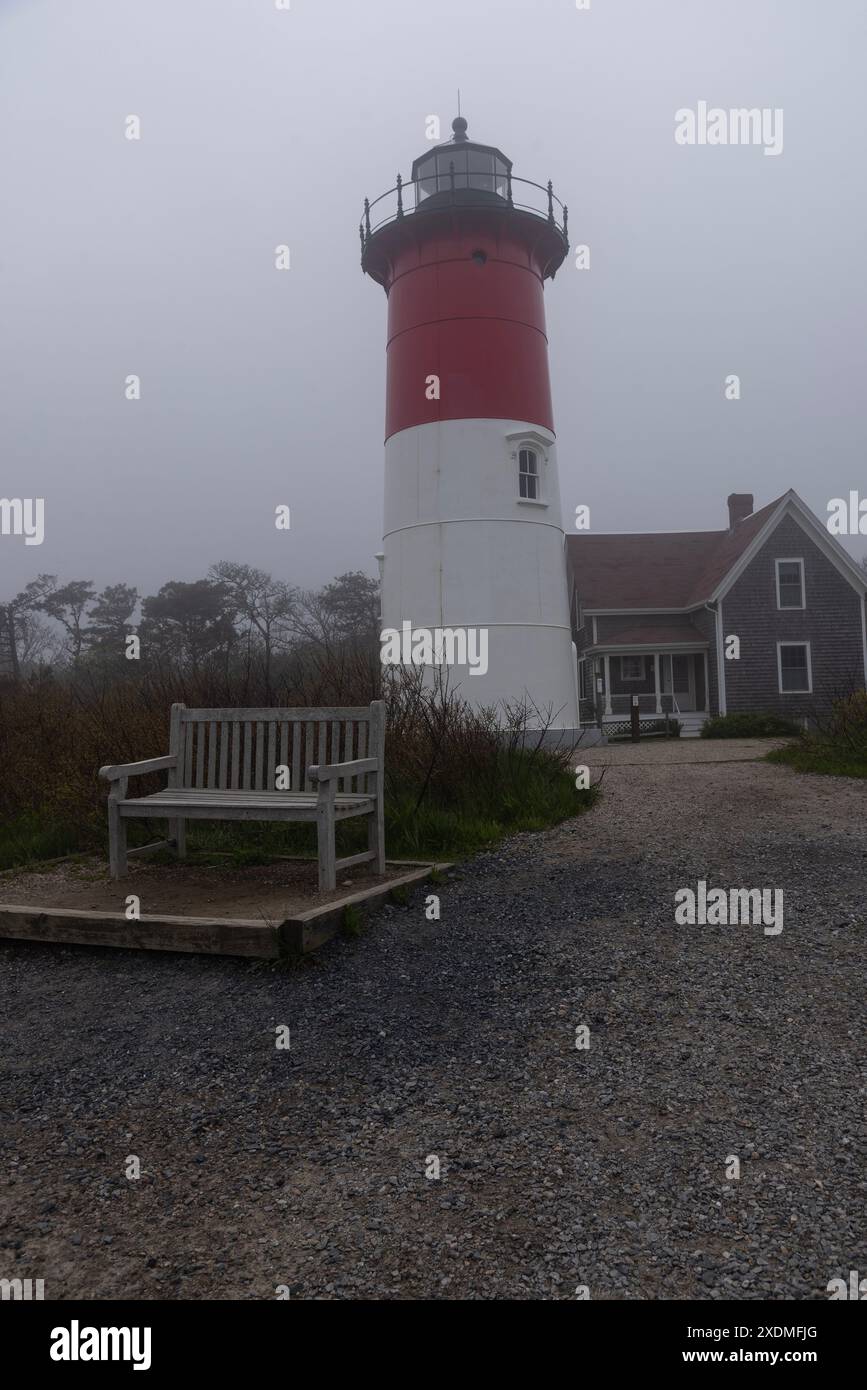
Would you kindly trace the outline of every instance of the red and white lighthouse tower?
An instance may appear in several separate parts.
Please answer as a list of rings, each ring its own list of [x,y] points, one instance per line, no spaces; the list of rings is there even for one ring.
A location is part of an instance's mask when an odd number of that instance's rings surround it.
[[[556,729],[578,726],[576,659],[571,636],[565,554],[548,365],[543,289],[568,252],[567,213],[548,187],[513,177],[511,161],[495,148],[468,140],[466,119],[453,121],[454,139],[430,149],[413,163],[412,178],[366,206],[361,232],[363,270],[385,288],[388,298],[387,379],[382,621],[386,628],[477,629],[487,631],[488,663],[485,673],[451,672],[449,685],[476,707],[528,701]]]

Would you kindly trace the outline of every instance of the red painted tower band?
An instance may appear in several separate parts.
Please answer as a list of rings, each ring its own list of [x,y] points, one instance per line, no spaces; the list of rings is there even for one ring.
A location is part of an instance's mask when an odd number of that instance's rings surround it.
[[[404,211],[405,187],[397,186],[397,215],[362,238],[364,269],[385,288],[388,298],[386,439],[399,430],[444,419],[507,418],[527,420],[554,431],[542,284],[561,265],[567,246],[565,230],[555,222],[552,190],[511,177],[511,163],[496,148],[466,144],[452,143],[416,160],[413,169],[414,212]],[[434,373],[440,378],[440,399],[428,399],[418,384]],[[546,215],[521,205],[521,197],[549,207]]]

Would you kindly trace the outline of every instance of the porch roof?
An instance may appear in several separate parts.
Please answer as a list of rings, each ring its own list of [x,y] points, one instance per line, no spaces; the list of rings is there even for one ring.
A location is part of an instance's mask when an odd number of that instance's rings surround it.
[[[661,624],[657,625],[631,628],[594,643],[585,650],[589,653],[600,653],[609,650],[622,651],[625,647],[643,651],[696,649],[705,650],[709,645],[699,630],[691,624]]]

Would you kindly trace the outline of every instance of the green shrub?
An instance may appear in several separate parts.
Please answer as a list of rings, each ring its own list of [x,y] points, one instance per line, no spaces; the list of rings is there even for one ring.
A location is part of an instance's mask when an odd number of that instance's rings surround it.
[[[508,730],[502,731],[503,711],[474,711],[445,690],[425,688],[417,671],[384,680],[387,709],[385,811],[387,852],[390,858],[453,858],[480,851],[512,833],[542,829],[587,810],[595,799],[596,789],[576,791],[570,751],[546,749],[541,735],[529,732],[526,710],[506,710]],[[224,687],[150,676],[112,680],[97,688],[69,674],[53,679],[34,677],[12,685],[0,682],[0,869],[80,851],[107,852],[106,785],[98,776],[99,766],[157,756],[167,750],[169,705],[178,698],[195,707],[266,704],[268,692],[229,681]],[[316,856],[315,825],[197,821],[188,826],[188,850],[210,862],[241,866],[263,863],[280,855]],[[314,691],[291,685],[270,694],[270,703],[285,706],[325,703],[365,704],[375,692],[361,682],[338,684],[338,667]],[[337,826],[339,858],[366,849],[366,824],[359,818]],[[165,822],[130,821],[131,848],[165,836]],[[166,780],[163,773],[137,779],[130,789],[136,796],[159,790]]]
[[[799,772],[817,774],[867,778],[867,757],[859,757],[846,752],[820,736],[807,735],[782,748],[772,751],[765,756],[767,761],[788,766]]]
[[[701,738],[760,738],[790,736],[798,736],[802,731],[801,726],[782,716],[771,712],[745,712],[713,717],[706,721],[701,730]]]
[[[825,733],[830,742],[858,757],[867,757],[867,690],[860,690],[846,697],[835,700],[832,705],[831,713]]]
[[[768,760],[787,765],[801,772],[858,777],[867,777],[867,691],[861,690],[833,701],[830,715],[823,727],[812,733],[804,734],[795,742],[768,755]]]

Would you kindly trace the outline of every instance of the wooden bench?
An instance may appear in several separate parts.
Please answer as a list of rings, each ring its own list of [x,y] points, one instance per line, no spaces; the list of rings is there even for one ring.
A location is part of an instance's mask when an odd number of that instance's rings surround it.
[[[383,820],[385,705],[378,700],[365,707],[316,709],[270,708],[189,709],[181,703],[171,706],[170,755],[129,764],[102,766],[99,774],[111,783],[108,801],[110,872],[116,880],[127,873],[126,821],[132,818],[168,818],[170,838],[128,852],[132,855],[171,845],[184,858],[186,820],[316,821],[318,840],[319,892],[334,890],[337,871],[371,861],[377,875],[385,872],[384,824]],[[368,850],[339,860],[335,856],[335,822],[358,815],[368,817]],[[168,773],[166,789],[146,796],[128,798],[128,778],[162,770]],[[289,790],[277,790],[278,768],[288,769]]]

